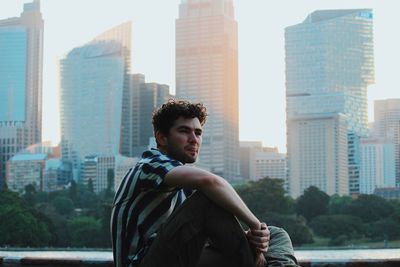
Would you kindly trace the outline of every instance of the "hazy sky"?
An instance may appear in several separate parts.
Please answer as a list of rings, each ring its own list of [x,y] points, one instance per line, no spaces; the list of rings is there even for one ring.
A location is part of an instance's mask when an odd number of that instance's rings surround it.
[[[400,98],[400,72],[398,67],[400,60],[400,15],[400,1],[396,0],[235,0],[234,4],[239,30],[239,79],[240,101],[240,140],[257,140],[268,146],[278,146],[280,151],[286,152],[284,45],[284,28],[302,22],[309,13],[321,9],[372,8],[374,13],[375,64],[376,84],[369,88],[369,120],[373,121],[373,99]],[[168,83],[173,93],[175,89],[175,20],[178,16],[178,0],[41,0],[41,10],[45,23],[43,85],[43,140],[51,140],[56,144],[59,140],[59,108],[58,104],[59,78],[58,62],[73,48],[89,42],[97,35],[112,27],[129,20],[133,22],[132,72],[145,74],[148,82]],[[27,0],[0,0],[0,19],[19,16]]]

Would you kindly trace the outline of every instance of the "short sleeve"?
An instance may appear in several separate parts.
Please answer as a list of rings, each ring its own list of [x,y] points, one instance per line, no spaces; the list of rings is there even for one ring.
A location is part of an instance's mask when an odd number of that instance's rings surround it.
[[[164,155],[160,155],[150,159],[149,161],[143,163],[141,167],[141,173],[139,177],[141,186],[144,189],[159,189],[160,185],[162,185],[164,181],[166,174],[174,168],[183,164]]]

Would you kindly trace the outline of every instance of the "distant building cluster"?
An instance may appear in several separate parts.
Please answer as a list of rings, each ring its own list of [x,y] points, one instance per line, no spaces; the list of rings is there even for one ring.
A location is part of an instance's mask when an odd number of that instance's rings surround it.
[[[286,182],[287,176],[287,167],[286,154],[280,153],[276,147],[263,147],[261,142],[241,141],[240,144],[240,164],[241,175],[242,179],[249,180],[256,180],[267,177],[272,178],[281,179]]]
[[[231,182],[255,180],[267,177],[283,180],[287,193],[296,199],[310,186],[316,186],[328,194],[350,195],[375,194],[389,198],[398,198],[400,182],[400,99],[375,100],[374,124],[368,125],[367,89],[375,80],[374,67],[373,14],[371,9],[331,10],[319,10],[308,15],[304,22],[285,28],[287,154],[280,153],[275,147],[263,147],[261,142],[239,142],[238,25],[235,19],[233,1],[219,0],[203,0],[201,4],[193,0],[184,0],[179,6],[179,16],[176,21],[176,98],[205,103],[210,115],[205,127],[201,154],[197,165],[223,177]],[[25,4],[21,17],[0,20],[0,189],[5,186],[14,191],[23,192],[28,184],[41,191],[54,191],[67,187],[72,180],[88,185],[97,193],[106,189],[116,190],[123,177],[136,163],[144,150],[156,146],[151,121],[154,110],[173,96],[168,85],[146,81],[144,74],[132,73],[132,24],[125,22],[100,34],[82,46],[73,48],[60,61],[60,107],[61,143],[55,147],[41,141],[42,117],[43,20],[40,10],[40,0]]]
[[[393,188],[399,185],[399,149],[400,99],[375,100],[375,119],[373,128],[368,127],[367,89],[374,81],[373,12],[369,9],[354,9],[350,10],[322,10],[311,13],[302,23],[285,28],[286,68],[286,75],[288,187],[291,197],[298,197],[310,186],[316,186],[330,195],[334,194],[345,195],[371,194],[382,191],[378,188]]]

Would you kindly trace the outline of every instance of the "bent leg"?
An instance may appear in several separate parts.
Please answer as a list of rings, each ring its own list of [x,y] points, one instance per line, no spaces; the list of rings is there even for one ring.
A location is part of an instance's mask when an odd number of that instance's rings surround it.
[[[288,234],[284,229],[272,226],[269,226],[270,236],[269,248],[265,256],[268,263],[268,267],[289,266],[297,267],[298,266],[296,258],[294,256],[294,252],[293,248],[292,243]]]
[[[242,229],[235,217],[215,204],[202,194],[197,192],[189,198],[175,211],[171,215],[158,232],[157,238],[154,241],[145,257],[139,267],[167,266],[180,267],[187,267],[196,266],[208,237],[215,247],[226,257],[231,259],[239,265],[236,266],[254,266],[253,254]]]
[[[238,267],[237,262],[236,262],[230,258],[225,256],[219,251],[211,246],[206,246],[203,251],[199,260],[196,267]]]

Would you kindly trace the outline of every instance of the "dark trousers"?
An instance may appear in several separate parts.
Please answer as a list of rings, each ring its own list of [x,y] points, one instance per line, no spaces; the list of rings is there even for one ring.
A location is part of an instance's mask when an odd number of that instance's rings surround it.
[[[196,267],[215,266],[222,267],[226,266],[235,267],[245,267],[254,266],[254,257],[253,252],[239,223],[233,215],[218,206],[211,201],[199,192],[197,192],[189,198],[175,211],[171,215],[158,232],[157,236],[146,255],[142,261],[139,267]],[[266,255],[267,261],[270,257],[271,265],[269,261],[267,266],[297,266],[294,258],[290,240],[285,232],[283,231],[288,241],[283,242],[277,242],[284,246],[290,245],[290,248],[285,248],[271,257]],[[274,236],[280,235],[277,230],[281,228],[275,228],[271,232],[270,250],[273,243]],[[283,262],[283,265],[273,264],[274,262],[279,263]]]

